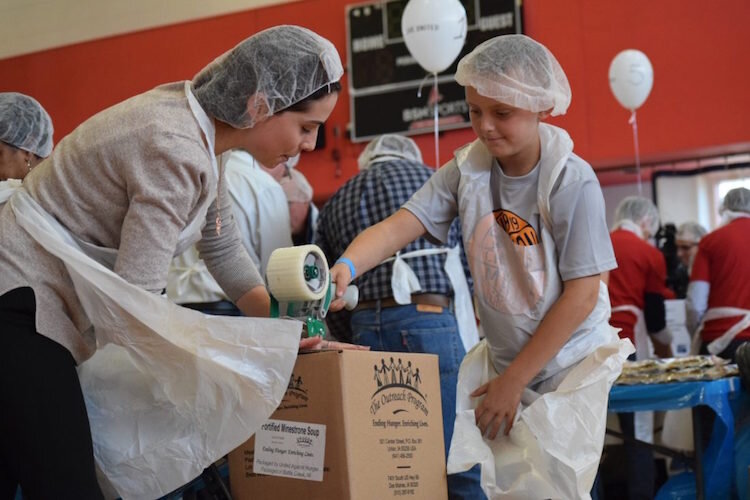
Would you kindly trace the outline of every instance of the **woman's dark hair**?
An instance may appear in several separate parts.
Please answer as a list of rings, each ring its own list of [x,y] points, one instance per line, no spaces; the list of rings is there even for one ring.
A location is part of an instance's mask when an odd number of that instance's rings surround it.
[[[338,81],[322,87],[310,95],[286,108],[278,112],[279,113],[288,111],[297,112],[302,112],[307,111],[313,102],[322,98],[330,94],[340,92],[342,87]]]

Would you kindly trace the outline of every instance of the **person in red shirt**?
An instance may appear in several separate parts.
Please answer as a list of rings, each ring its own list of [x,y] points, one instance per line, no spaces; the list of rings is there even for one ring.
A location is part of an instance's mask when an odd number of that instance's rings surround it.
[[[610,325],[621,329],[619,337],[630,339],[636,346],[635,359],[648,359],[654,353],[662,357],[670,357],[671,353],[669,334],[665,331],[664,300],[674,298],[673,292],[666,287],[666,262],[662,253],[646,241],[655,234],[659,226],[658,211],[654,204],[646,198],[632,196],[624,199],[616,208],[614,229],[610,234],[618,267],[610,273],[608,286],[612,311]],[[654,497],[655,473],[653,452],[645,447],[636,446],[626,441],[625,446],[628,492],[628,499],[650,499]],[[623,434],[649,441],[653,439],[653,413],[618,413]]]
[[[750,189],[736,188],[727,193],[719,210],[724,224],[701,239],[693,264],[687,299],[688,328],[702,337],[701,353],[709,352],[734,361],[736,348],[744,342],[750,340],[750,262],[746,253],[750,247]]]
[[[664,357],[670,357],[668,334],[662,333],[665,325],[663,300],[674,298],[674,294],[666,285],[666,263],[662,253],[646,241],[657,232],[659,225],[659,218],[657,209],[651,201],[645,198],[632,196],[625,198],[615,210],[615,228],[610,234],[616,257],[618,268],[610,272],[609,283],[609,292],[612,309],[610,324],[621,329],[620,337],[629,339],[636,345],[636,358],[641,359],[648,357],[650,352],[648,341],[650,340],[657,355]]]

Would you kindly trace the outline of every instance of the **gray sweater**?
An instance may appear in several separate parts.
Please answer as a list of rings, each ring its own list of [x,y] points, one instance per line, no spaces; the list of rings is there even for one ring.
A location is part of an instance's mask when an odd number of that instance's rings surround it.
[[[166,286],[168,269],[181,232],[194,217],[203,202],[216,188],[211,155],[197,121],[191,112],[184,91],[184,82],[161,86],[102,111],[85,122],[60,142],[50,157],[38,165],[24,181],[24,186],[36,201],[81,240],[103,247],[119,249],[114,271],[129,282],[150,291],[161,292]],[[36,323],[39,332],[65,346],[79,363],[93,354],[95,346],[90,324],[76,296],[72,282],[62,262],[44,251],[17,223],[7,203],[0,212],[0,295],[17,287],[30,286],[35,290],[37,308]],[[230,299],[235,300],[263,281],[243,247],[233,217],[225,182],[220,182],[222,233],[216,236],[215,225],[217,206],[215,198],[209,208],[198,248],[210,271]]]

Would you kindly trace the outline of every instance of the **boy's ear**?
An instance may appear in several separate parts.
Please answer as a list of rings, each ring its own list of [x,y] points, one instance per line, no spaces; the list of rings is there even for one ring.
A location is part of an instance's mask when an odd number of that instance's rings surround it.
[[[250,96],[247,102],[247,111],[249,115],[255,123],[265,120],[269,115],[269,107],[265,95],[257,92]]]

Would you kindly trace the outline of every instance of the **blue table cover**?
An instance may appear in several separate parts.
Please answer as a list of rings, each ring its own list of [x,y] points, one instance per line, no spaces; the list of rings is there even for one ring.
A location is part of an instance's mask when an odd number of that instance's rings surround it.
[[[716,414],[711,439],[703,455],[704,485],[707,499],[724,499],[730,497],[734,463],[734,417],[730,404],[730,398],[741,390],[739,376],[711,381],[680,382],[660,384],[615,385],[610,392],[609,412],[629,412],[655,410],[659,411],[688,408],[703,405],[710,407]],[[672,477],[660,490],[656,499],[695,498],[695,488],[694,475],[690,473]]]

